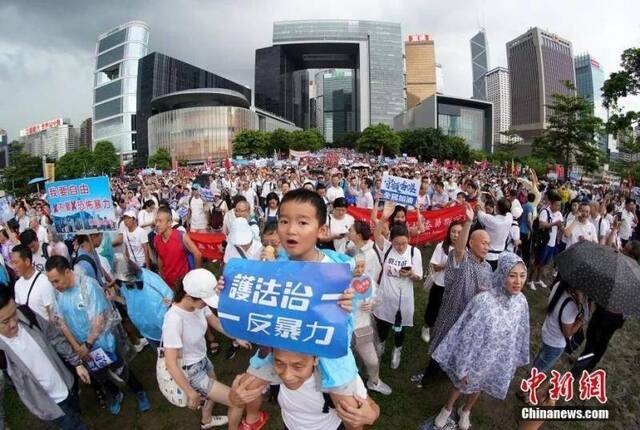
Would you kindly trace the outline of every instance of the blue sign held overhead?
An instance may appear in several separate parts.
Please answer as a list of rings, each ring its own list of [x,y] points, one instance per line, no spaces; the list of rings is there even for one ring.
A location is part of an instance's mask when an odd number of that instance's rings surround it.
[[[386,201],[392,201],[403,205],[416,206],[417,202],[420,185],[419,181],[385,174],[383,174],[381,189],[382,199]]]
[[[225,287],[220,298],[218,314],[226,334],[254,343],[325,358],[338,358],[347,354],[349,343],[347,326],[349,315],[337,306],[337,299],[351,282],[350,265],[340,264],[288,261],[260,262],[241,259],[231,259],[224,271]]]

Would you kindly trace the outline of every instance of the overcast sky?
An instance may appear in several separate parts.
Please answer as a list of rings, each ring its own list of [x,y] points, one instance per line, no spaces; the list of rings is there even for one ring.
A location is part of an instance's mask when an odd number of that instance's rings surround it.
[[[216,73],[253,88],[253,74],[255,49],[271,45],[273,20],[336,18],[341,19],[384,20],[401,23],[403,36],[416,33],[429,34],[435,41],[437,61],[443,65],[445,93],[470,98],[472,86],[469,40],[482,25],[486,30],[489,42],[490,67],[506,66],[505,43],[536,25],[572,41],[575,54],[589,52],[601,63],[607,74],[618,69],[620,53],[626,48],[640,45],[640,0],[486,0],[324,0],[312,2],[297,0],[114,0],[104,1],[82,0],[1,0],[0,5],[0,127],[8,130],[10,139],[16,138],[20,129],[33,123],[60,117],[69,117],[76,126],[91,114],[94,54],[97,35],[126,21],[143,20],[151,26],[149,52],[158,51]],[[640,102],[636,98],[626,104],[640,110]]]

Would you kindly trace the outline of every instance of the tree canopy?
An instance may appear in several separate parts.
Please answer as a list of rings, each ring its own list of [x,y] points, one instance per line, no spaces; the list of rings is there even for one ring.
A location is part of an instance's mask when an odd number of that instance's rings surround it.
[[[120,160],[112,143],[108,141],[98,141],[93,150],[93,159],[94,173],[98,174],[99,173],[110,175],[112,175],[118,172],[120,165]]]
[[[356,143],[356,148],[358,151],[376,154],[380,153],[382,147],[385,155],[390,156],[396,155],[400,153],[401,140],[399,135],[386,124],[380,123],[368,127],[362,132]]]
[[[59,158],[56,164],[56,179],[60,180],[67,179],[73,179],[96,174],[94,153],[90,150],[86,148],[82,148],[77,151],[69,152]]]
[[[148,167],[153,167],[157,169],[164,170],[168,170],[172,168],[172,161],[170,153],[165,148],[161,148],[156,151],[156,153],[149,157],[148,163]]]
[[[269,148],[269,136],[264,132],[256,130],[244,130],[237,134],[233,142],[233,155],[235,156],[252,157],[250,156],[264,157],[266,156]]]
[[[39,157],[35,157],[23,151],[24,145],[14,140],[9,146],[9,165],[3,170],[1,185],[3,189],[16,195],[22,195],[26,194],[31,190],[28,182],[35,177],[42,176],[42,161]]]

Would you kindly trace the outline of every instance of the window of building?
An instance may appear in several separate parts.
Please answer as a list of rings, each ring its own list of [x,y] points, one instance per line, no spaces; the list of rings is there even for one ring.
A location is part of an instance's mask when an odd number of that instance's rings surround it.
[[[103,67],[116,62],[122,60],[124,55],[125,49],[125,44],[120,46],[102,54],[98,56],[96,64],[96,68],[99,69]]]
[[[116,134],[122,131],[122,117],[120,116],[96,123],[94,126],[94,139],[99,139]]]
[[[118,114],[122,112],[122,98],[118,98],[98,105],[94,106],[94,120],[96,121]]]
[[[95,90],[95,103],[99,103],[108,99],[116,97],[120,95],[122,91],[122,80],[118,80],[113,82],[112,82],[100,87]]]
[[[96,86],[102,85],[109,82],[119,78],[120,76],[120,64],[116,64],[108,68],[102,70],[96,73],[95,82]]]
[[[102,52],[113,47],[117,45],[125,42],[126,36],[126,28],[121,30],[106,37],[99,42],[98,52]]]

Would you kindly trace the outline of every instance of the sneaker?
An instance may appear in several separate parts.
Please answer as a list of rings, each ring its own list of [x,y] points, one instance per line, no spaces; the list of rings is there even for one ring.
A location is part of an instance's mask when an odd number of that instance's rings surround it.
[[[240,430],[258,430],[265,426],[266,422],[268,421],[269,415],[267,412],[261,411],[259,418],[256,422],[249,424],[243,418],[238,428]]]
[[[118,415],[121,409],[121,405],[123,400],[124,395],[120,390],[117,395],[113,398],[109,406],[109,410],[112,415]]]
[[[434,421],[434,424],[435,428],[441,429],[445,427],[447,425],[449,418],[451,414],[451,411],[443,407],[439,413],[436,417]]]
[[[528,284],[529,287],[532,291],[536,291],[537,289],[534,282],[532,281]]]
[[[227,424],[228,422],[228,417],[226,416],[212,416],[209,422],[207,423],[201,423],[201,429],[208,429],[219,426],[223,426]]]
[[[381,343],[376,344],[376,350],[378,357],[380,357],[384,354],[385,348],[385,342],[381,342]]]
[[[395,370],[399,368],[401,357],[402,347],[394,347],[392,354],[391,363],[391,369]]]
[[[461,430],[467,430],[471,427],[470,418],[470,411],[464,411],[462,407],[461,406],[458,410],[459,417],[458,424],[458,429]]]
[[[145,412],[149,410],[151,408],[149,400],[147,395],[146,392],[142,391],[138,393],[137,394],[138,406],[138,410],[141,412]]]
[[[392,389],[380,379],[377,380],[379,381],[375,384],[371,383],[371,380],[367,381],[367,388],[373,391],[375,391],[384,395],[388,395],[392,394]]]
[[[422,326],[421,335],[422,340],[426,343],[429,343],[430,339],[430,331],[429,327]]]
[[[547,288],[548,288],[546,284],[541,280],[539,281],[538,282],[538,283],[541,287],[546,289]]]
[[[234,342],[232,344],[227,351],[225,357],[229,360],[233,359],[236,355],[239,349],[239,345]]]
[[[136,352],[139,353],[149,344],[147,339],[145,338],[141,338],[137,344],[133,345]]]

